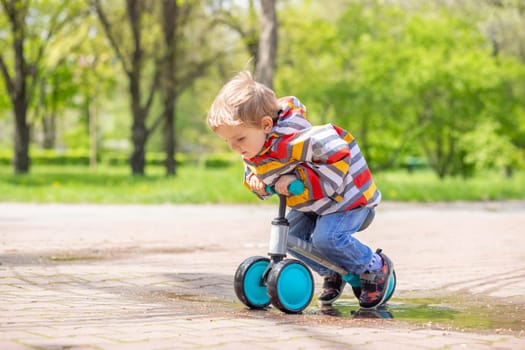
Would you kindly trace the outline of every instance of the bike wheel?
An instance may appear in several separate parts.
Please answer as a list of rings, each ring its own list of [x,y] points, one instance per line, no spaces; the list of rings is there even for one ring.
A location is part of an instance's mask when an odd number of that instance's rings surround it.
[[[268,258],[260,256],[253,256],[243,261],[239,266],[236,271],[234,279],[234,287],[236,295],[241,302],[250,308],[255,309],[262,309],[266,307],[270,304],[270,299],[267,292],[267,288],[263,280],[263,275],[267,268],[270,262]]]
[[[305,309],[310,303],[312,299],[314,290],[314,283],[312,275],[310,271],[306,265],[300,261],[292,259],[287,259],[279,262],[273,266],[268,276],[267,282],[268,288],[268,294],[273,305],[280,310],[286,313],[299,313]]]

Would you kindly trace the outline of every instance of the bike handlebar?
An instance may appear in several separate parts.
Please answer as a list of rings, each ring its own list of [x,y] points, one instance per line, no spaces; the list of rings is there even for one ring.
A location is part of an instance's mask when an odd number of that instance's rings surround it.
[[[294,180],[289,184],[288,189],[291,195],[299,195],[303,193],[304,191],[304,185],[302,181],[300,180]],[[267,193],[272,194],[276,194],[276,193],[275,189],[271,186],[270,185],[266,185],[265,189]]]

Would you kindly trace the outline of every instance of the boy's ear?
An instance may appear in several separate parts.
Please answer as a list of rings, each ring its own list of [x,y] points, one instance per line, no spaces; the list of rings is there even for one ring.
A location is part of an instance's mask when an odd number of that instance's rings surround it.
[[[270,133],[270,132],[273,127],[273,119],[269,116],[263,116],[265,117],[261,118],[261,126],[264,132],[266,133]]]

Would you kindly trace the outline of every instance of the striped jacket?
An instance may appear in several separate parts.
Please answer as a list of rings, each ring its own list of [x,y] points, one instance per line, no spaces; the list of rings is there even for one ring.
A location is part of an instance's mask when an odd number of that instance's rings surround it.
[[[273,185],[282,174],[294,174],[305,184],[305,191],[301,194],[287,197],[287,205],[294,209],[305,212],[314,212],[321,215],[348,210],[361,206],[375,207],[381,200],[381,195],[374,182],[366,162],[353,136],[343,129],[331,124],[312,126],[306,118],[306,108],[294,97],[286,97],[279,100],[282,107],[275,126],[268,136],[261,152],[253,158],[244,158],[245,166],[245,184],[248,188],[248,181],[251,176],[257,176],[266,184]]]

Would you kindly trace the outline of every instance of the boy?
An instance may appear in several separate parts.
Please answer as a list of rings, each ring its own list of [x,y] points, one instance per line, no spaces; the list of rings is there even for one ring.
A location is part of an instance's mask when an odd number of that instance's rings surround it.
[[[381,196],[373,181],[366,162],[351,134],[334,125],[312,126],[306,118],[306,108],[294,97],[277,98],[272,90],[253,80],[249,72],[241,72],[223,87],[215,99],[208,114],[207,122],[214,132],[228,143],[231,149],[241,155],[245,164],[245,185],[263,200],[271,195],[265,192],[265,185],[272,185],[278,193],[288,196],[287,204],[291,209],[287,216],[290,226],[289,234],[311,242],[316,250],[351,273],[360,275],[361,284],[360,307],[373,309],[385,300],[387,287],[392,276],[393,264],[389,258],[379,251],[375,252],[352,236],[363,223],[371,210],[380,202]],[[294,254],[325,279],[318,301],[324,305],[330,305],[341,295],[345,284],[340,275],[302,256]],[[289,184],[298,178],[304,183],[305,191],[299,195],[290,195],[287,189]]]

